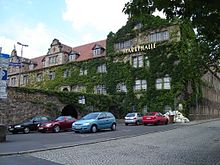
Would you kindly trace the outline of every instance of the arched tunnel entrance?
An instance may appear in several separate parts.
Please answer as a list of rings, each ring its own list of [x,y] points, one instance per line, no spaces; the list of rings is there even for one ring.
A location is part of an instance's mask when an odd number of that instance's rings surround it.
[[[61,115],[66,116],[70,115],[71,116],[77,119],[78,119],[78,113],[76,109],[73,105],[66,105],[62,110]]]

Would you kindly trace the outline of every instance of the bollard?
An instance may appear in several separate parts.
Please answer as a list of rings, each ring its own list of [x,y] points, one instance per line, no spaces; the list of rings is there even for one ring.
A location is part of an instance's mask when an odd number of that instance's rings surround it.
[[[5,142],[6,140],[6,126],[1,124],[0,125],[0,142]]]

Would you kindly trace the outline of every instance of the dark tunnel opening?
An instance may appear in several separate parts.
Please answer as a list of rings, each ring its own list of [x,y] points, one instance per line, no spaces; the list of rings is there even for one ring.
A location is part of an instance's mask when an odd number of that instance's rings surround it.
[[[62,110],[61,115],[66,116],[71,116],[77,119],[78,119],[78,113],[76,109],[73,105],[66,105]]]

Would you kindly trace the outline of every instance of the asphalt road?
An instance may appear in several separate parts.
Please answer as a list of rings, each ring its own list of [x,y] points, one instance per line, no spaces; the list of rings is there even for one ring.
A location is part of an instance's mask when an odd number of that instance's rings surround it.
[[[47,137],[58,136],[62,137],[67,135],[74,137],[83,143],[91,142],[91,144],[70,146],[65,148],[56,149],[25,154],[6,156],[0,156],[0,164],[5,165],[13,164],[16,165],[24,164],[41,165],[61,164],[70,165],[97,165],[101,164],[110,165],[114,164],[121,165],[137,165],[135,164],[143,165],[150,164],[188,165],[220,165],[220,120],[212,121],[193,125],[183,126],[172,125],[164,126],[148,127],[141,126],[137,127],[133,126],[127,127],[128,131],[123,131],[124,126],[118,127],[118,131],[115,132],[107,131],[100,132],[96,134],[75,134],[71,132],[67,132],[56,134],[38,134],[38,133],[26,135],[21,134],[21,136],[17,135],[10,135],[10,138],[14,138],[18,137],[22,139],[22,136],[26,137],[31,136],[43,136]],[[148,130],[149,132],[142,132],[142,135],[138,136],[130,136],[129,138],[125,138],[125,134],[129,132],[134,132],[140,129],[141,131]],[[110,140],[104,141],[105,137],[110,137],[115,140]],[[2,152],[2,144],[0,144],[0,149]],[[94,138],[92,143],[90,137]],[[73,141],[69,143],[78,144]],[[19,143],[23,143],[26,145],[23,140]],[[97,137],[98,138],[97,142],[94,141]],[[114,138],[117,134],[118,138]],[[45,142],[41,145],[44,146]],[[174,127],[169,129],[168,127]],[[152,130],[159,129],[156,131]]]
[[[114,131],[106,130],[95,133],[75,133],[71,131],[70,132],[50,133],[38,133],[38,132],[27,134],[19,133],[21,134],[11,134],[7,135],[7,142],[1,144],[0,153],[0,155],[7,154],[13,154],[27,152],[34,150],[45,150],[49,148],[59,148],[65,146],[69,146],[82,144],[94,142],[104,141],[109,139],[113,139],[134,136],[149,133],[168,130],[183,126],[183,125],[178,124],[174,124],[155,126],[142,126],[144,125],[136,126],[132,125],[126,126],[122,124],[118,124],[117,129],[118,130]]]

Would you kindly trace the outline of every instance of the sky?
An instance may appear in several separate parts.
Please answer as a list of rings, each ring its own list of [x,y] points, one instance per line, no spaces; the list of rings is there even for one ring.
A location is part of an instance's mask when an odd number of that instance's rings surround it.
[[[97,41],[106,39],[109,32],[117,32],[120,28],[126,24],[128,16],[122,12],[125,4],[131,0],[0,0],[1,11],[0,18],[1,22],[0,31],[0,47],[2,47],[2,53],[11,54],[11,52],[15,47],[19,56],[21,56],[21,45],[18,45],[17,42],[28,45],[28,47],[23,47],[23,52],[22,56],[30,59],[41,56],[46,55],[54,38],[58,39],[63,44],[74,47]]]

